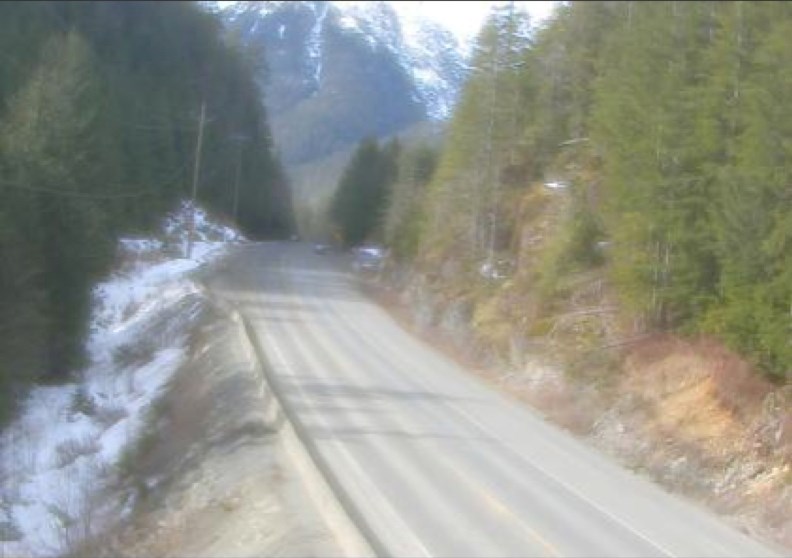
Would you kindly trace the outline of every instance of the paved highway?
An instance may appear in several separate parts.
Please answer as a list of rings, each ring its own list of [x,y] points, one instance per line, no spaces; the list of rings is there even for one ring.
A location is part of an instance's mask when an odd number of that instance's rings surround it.
[[[404,330],[386,312],[359,293],[343,256],[313,254],[308,245],[297,243],[265,243],[241,248],[208,283],[213,292],[235,304],[251,325],[287,405],[320,454],[380,552],[396,556],[773,556],[773,550],[746,536],[702,508],[667,493],[654,484],[630,472],[543,419],[530,408],[499,393]]]

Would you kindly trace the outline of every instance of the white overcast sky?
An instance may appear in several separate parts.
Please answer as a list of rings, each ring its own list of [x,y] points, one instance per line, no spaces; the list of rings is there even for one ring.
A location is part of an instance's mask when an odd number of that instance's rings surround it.
[[[391,0],[390,3],[399,11],[413,17],[423,17],[438,21],[455,34],[458,40],[464,44],[473,39],[480,29],[489,11],[493,6],[507,3],[492,1],[446,1],[438,0],[416,1],[412,0],[408,1]],[[531,0],[529,1],[514,1],[515,6],[525,10],[529,13],[533,24],[539,23],[551,14],[557,1]],[[215,3],[222,9],[236,2],[220,0]],[[336,4],[363,4],[367,2],[359,1],[340,1]]]
[[[426,1],[391,1],[390,3],[400,11],[405,11],[438,21],[454,33],[460,41],[466,42],[472,39],[480,29],[487,15],[492,7],[507,2],[483,1],[451,1],[430,0]],[[532,24],[538,23],[550,15],[554,8],[556,1],[516,1],[514,6],[530,13]]]

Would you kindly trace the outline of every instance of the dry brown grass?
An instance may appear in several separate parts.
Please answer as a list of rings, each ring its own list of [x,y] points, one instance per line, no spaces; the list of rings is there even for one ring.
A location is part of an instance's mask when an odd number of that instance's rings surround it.
[[[709,365],[714,382],[715,393],[720,403],[733,412],[745,418],[756,413],[767,395],[773,390],[772,384],[763,378],[749,363],[714,340],[703,340],[696,343],[694,348]]]
[[[659,335],[642,342],[630,349],[625,362],[626,374],[622,387],[623,391],[636,393],[654,407],[654,422],[647,427],[658,432],[671,432],[686,443],[693,443],[709,454],[721,453],[727,445],[731,446],[746,436],[746,425],[736,410],[756,406],[756,401],[749,399],[756,396],[748,393],[744,399],[732,389],[741,382],[729,382],[727,369],[732,368],[741,371],[734,360],[727,360],[728,355],[712,344],[702,347],[698,343],[682,341],[669,336]]]
[[[711,410],[713,419],[725,414],[733,421],[745,424],[755,416],[768,394],[773,390],[773,386],[759,375],[749,363],[715,340],[705,338],[688,342],[668,335],[656,335],[628,349],[626,367],[633,387],[655,399],[662,397],[668,399],[667,405],[674,407],[691,407],[691,412],[702,414],[701,410],[696,411],[693,407],[704,406]]]
[[[519,398],[540,410],[557,425],[578,435],[584,435],[588,434],[597,416],[597,411],[594,400],[587,394],[577,392],[549,383],[542,383],[529,390],[516,393]]]

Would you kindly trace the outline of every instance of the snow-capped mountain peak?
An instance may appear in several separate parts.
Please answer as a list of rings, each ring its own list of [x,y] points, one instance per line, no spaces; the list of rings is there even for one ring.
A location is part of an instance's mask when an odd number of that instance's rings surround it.
[[[409,7],[409,3],[401,3],[397,9],[393,3],[382,1],[375,2],[344,1],[332,3],[337,12],[339,25],[350,32],[356,32],[365,36],[370,45],[379,45],[390,50],[398,60],[404,71],[411,77],[416,89],[414,97],[426,107],[427,115],[433,119],[445,119],[450,115],[464,76],[464,63],[463,50],[452,33],[435,21],[421,16],[420,7],[414,9]]]
[[[376,1],[304,1],[300,2],[270,1],[266,2],[238,2],[226,5],[224,11],[230,22],[254,12],[260,20],[284,18],[276,29],[278,39],[282,41],[290,31],[288,27],[298,25],[305,38],[303,48],[305,79],[311,82],[315,92],[321,86],[322,70],[324,62],[324,39],[328,23],[342,32],[360,37],[371,50],[382,49],[389,51],[413,84],[412,100],[424,106],[428,118],[441,121],[449,116],[464,78],[466,46],[460,45],[454,34],[435,20],[426,17],[420,7],[421,3]],[[287,20],[282,14],[301,13],[304,21]],[[248,31],[253,35],[258,27],[255,23]]]
[[[261,53],[266,70],[258,74],[275,142],[286,168],[293,168],[348,149],[365,137],[388,137],[427,120],[442,121],[449,117],[466,74],[465,60],[455,36],[436,21],[420,17],[420,13],[404,11],[391,2],[351,2],[295,1],[291,2],[239,2],[222,10],[221,14],[231,33],[252,53]]]

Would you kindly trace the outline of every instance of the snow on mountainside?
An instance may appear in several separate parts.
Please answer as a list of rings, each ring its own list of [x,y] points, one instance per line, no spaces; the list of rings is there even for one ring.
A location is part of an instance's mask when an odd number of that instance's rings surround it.
[[[311,77],[315,87],[320,87],[322,67],[325,62],[324,42],[328,26],[359,38],[373,50],[385,49],[397,62],[402,71],[410,77],[413,86],[412,99],[423,105],[429,118],[444,119],[449,116],[465,76],[465,47],[459,44],[454,34],[435,21],[422,17],[420,10],[402,7],[395,9],[391,3],[382,1],[366,2],[355,1],[321,2],[293,2],[235,3],[225,9],[226,16],[232,21],[256,11],[260,22],[279,19],[276,33],[281,41],[288,35],[303,33],[305,37],[302,47],[305,77]],[[284,13],[298,11],[311,15],[310,28],[306,34],[302,28],[305,22],[281,19]],[[246,30],[249,36],[260,30],[260,25],[253,25]]]
[[[387,2],[338,2],[333,5],[340,12],[339,23],[344,29],[363,34],[371,45],[381,44],[395,55],[404,71],[410,75],[415,87],[416,100],[426,106],[427,116],[433,119],[444,119],[449,117],[465,75],[463,50],[452,33],[437,23],[421,16],[419,10],[397,9]]]
[[[413,8],[408,3],[295,1],[291,2],[237,2],[224,5],[219,12],[228,30],[249,52],[260,56],[266,68],[259,76],[273,139],[291,183],[296,208],[324,203],[340,177],[340,173],[356,145],[365,137],[392,138],[426,126],[440,129],[449,118],[467,74],[466,57],[468,49],[441,21],[426,17],[420,6]],[[324,210],[317,207],[311,210],[321,215]]]

